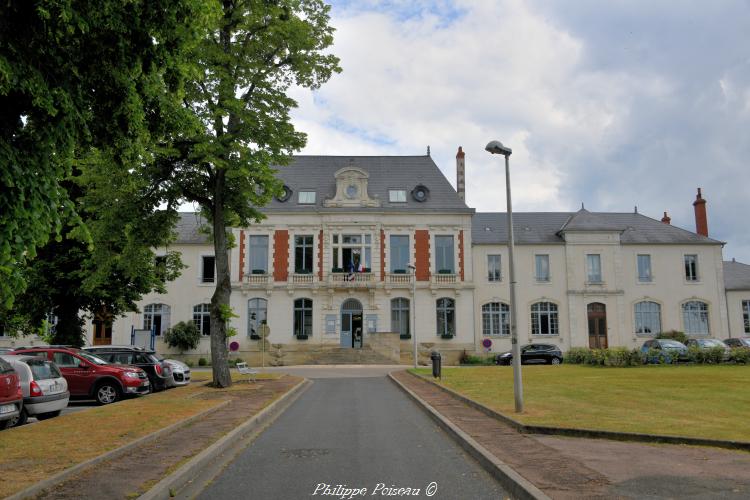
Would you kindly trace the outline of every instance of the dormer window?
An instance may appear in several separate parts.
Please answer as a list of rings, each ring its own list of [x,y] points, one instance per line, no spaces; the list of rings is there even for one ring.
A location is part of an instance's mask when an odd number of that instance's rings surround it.
[[[405,203],[407,200],[407,193],[405,189],[390,189],[389,192],[389,202],[394,203]]]
[[[299,192],[298,201],[299,204],[315,204],[316,200],[316,191],[305,191],[303,190]]]

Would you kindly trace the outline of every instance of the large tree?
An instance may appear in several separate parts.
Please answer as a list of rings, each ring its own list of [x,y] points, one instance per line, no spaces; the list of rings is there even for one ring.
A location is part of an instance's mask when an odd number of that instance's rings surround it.
[[[135,164],[148,161],[155,144],[165,142],[165,136],[178,134],[190,117],[184,113],[182,83],[190,67],[185,56],[201,36],[211,17],[211,0],[6,0],[0,15],[0,304],[8,308],[24,286],[24,263],[34,257],[37,247],[63,232],[63,224],[80,224],[65,188],[59,183],[71,174],[73,165],[93,147],[113,152],[111,169],[130,169]]]
[[[226,335],[228,322],[232,314],[229,304],[231,289],[228,256],[231,240],[228,228],[236,224],[245,225],[263,218],[260,210],[280,188],[273,166],[289,163],[292,154],[304,146],[306,136],[293,128],[289,113],[297,103],[286,94],[292,84],[315,89],[340,70],[336,56],[325,53],[333,41],[333,29],[329,24],[329,7],[320,0],[224,0],[220,2],[221,16],[216,27],[197,49],[196,57],[201,71],[186,89],[186,106],[202,124],[201,131],[175,145],[178,153],[156,165],[151,175],[160,181],[170,183],[185,199],[199,204],[212,229],[217,278],[210,309],[211,347],[214,385],[221,387],[232,385],[227,363]]]

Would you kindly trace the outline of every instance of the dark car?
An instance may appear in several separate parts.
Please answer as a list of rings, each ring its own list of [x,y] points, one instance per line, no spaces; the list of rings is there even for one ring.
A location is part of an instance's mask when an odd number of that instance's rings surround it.
[[[563,363],[563,355],[560,349],[556,345],[548,344],[530,344],[521,346],[521,364],[550,364],[557,365]],[[508,365],[512,363],[513,356],[512,352],[508,351],[497,355],[495,358],[495,364],[500,365]]]
[[[702,350],[708,350],[716,348],[722,348],[724,351],[724,358],[725,360],[729,358],[730,348],[726,344],[721,341],[717,339],[712,339],[690,339],[685,343],[686,347],[691,348],[696,348]]]
[[[641,353],[647,357],[645,359],[647,363],[660,363],[660,357],[652,354],[656,351],[661,352],[665,363],[675,363],[679,361],[689,361],[688,349],[685,345],[678,341],[669,339],[653,339],[645,342],[641,348]]]
[[[15,354],[22,354],[30,356],[38,356],[55,362],[68,384],[68,389],[72,398],[95,398],[99,404],[114,403],[126,395],[133,395],[146,394],[150,392],[150,383],[145,372],[137,367],[112,364],[86,351],[68,347],[58,347],[40,346],[13,350]]]
[[[4,429],[10,426],[21,415],[23,403],[23,395],[19,377],[11,364],[0,358],[0,429]]]
[[[750,338],[746,337],[740,337],[736,338],[728,338],[723,341],[725,345],[731,348],[750,348]]]
[[[168,382],[171,377],[171,367],[166,363],[152,351],[138,346],[92,346],[83,348],[86,351],[92,353],[108,362],[139,367],[147,374],[153,391],[160,391],[168,388]]]

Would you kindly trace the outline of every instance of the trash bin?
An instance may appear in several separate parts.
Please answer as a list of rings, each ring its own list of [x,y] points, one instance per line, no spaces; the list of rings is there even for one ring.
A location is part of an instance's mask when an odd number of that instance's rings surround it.
[[[432,370],[432,374],[434,378],[441,378],[441,354],[436,351],[431,352]]]

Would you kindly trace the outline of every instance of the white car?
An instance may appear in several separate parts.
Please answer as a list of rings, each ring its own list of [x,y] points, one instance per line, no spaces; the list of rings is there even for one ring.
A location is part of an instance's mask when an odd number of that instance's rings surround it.
[[[172,376],[166,384],[171,387],[188,385],[190,383],[191,375],[190,367],[184,363],[180,361],[172,359],[164,359],[163,362],[169,365],[172,370]]]
[[[18,375],[20,380],[24,401],[21,413],[10,425],[17,426],[25,424],[29,416],[35,417],[40,421],[60,415],[61,410],[67,407],[70,395],[67,382],[54,362],[45,359],[37,356],[17,355],[2,355],[2,359],[10,363]]]

